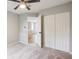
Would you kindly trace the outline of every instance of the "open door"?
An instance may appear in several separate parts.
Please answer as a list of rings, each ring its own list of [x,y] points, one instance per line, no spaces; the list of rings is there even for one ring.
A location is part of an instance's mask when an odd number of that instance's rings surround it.
[[[28,27],[27,31],[28,29],[28,44],[36,46],[41,47],[41,16],[37,16],[39,17],[28,17],[27,19]]]

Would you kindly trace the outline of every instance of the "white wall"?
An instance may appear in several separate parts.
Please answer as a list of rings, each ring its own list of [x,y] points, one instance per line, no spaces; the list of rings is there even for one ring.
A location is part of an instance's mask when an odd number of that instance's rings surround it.
[[[8,10],[7,15],[7,42],[9,43],[16,42],[18,40],[19,30],[19,24],[18,15],[10,12]]]
[[[70,2],[68,3],[62,4],[57,6],[45,9],[40,11],[39,13],[43,15],[49,15],[61,13],[69,11],[70,13],[72,10],[72,2]]]
[[[19,16],[19,26],[20,24],[19,29],[20,29],[19,38],[19,42],[26,44],[27,44],[28,40],[27,42],[28,38],[27,28],[28,30],[27,25],[27,15],[26,14],[22,14],[20,15]],[[24,28],[25,25],[26,28]]]

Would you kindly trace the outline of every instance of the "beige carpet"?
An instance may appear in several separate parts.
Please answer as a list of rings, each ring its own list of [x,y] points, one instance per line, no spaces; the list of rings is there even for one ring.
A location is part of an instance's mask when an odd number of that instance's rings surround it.
[[[71,54],[70,54],[66,52],[61,51],[49,48],[42,48],[44,49],[36,47],[26,46],[22,44],[14,43],[16,44],[12,44],[8,45],[8,52],[7,56],[8,58],[6,59],[72,59],[72,58]]]

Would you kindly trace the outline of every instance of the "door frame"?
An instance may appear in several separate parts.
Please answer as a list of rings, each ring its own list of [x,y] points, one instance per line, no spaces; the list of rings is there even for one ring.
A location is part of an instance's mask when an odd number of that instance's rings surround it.
[[[44,48],[45,44],[44,46],[44,17],[45,16],[41,15],[41,48]]]

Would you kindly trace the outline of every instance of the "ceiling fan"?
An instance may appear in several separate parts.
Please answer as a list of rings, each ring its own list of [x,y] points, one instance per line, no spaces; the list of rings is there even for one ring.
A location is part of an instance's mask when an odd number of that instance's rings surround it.
[[[15,10],[19,8],[19,7],[23,9],[24,8],[28,8],[26,9],[30,10],[30,6],[26,4],[31,3],[40,2],[40,0],[10,0],[8,1],[18,2],[19,4],[14,8]]]

